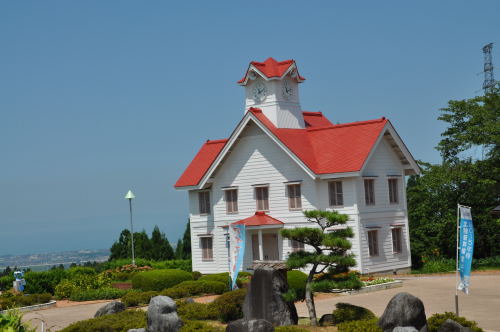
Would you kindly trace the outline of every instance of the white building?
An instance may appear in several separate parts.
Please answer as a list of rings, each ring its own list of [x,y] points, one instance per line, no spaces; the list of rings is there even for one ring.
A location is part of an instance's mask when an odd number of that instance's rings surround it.
[[[354,231],[351,251],[356,255],[358,271],[367,273],[408,269],[411,264],[405,188],[405,175],[419,173],[419,167],[387,118],[333,125],[321,112],[302,112],[299,100],[299,84],[305,80],[299,75],[295,60],[278,62],[270,57],[264,62],[251,62],[243,79],[238,82],[245,90],[245,114],[228,139],[207,141],[201,148],[175,185],[176,189],[188,191],[191,229],[193,270],[205,273],[228,271],[227,225],[237,222],[247,224],[247,236],[244,265],[245,270],[251,269],[254,260],[285,260],[290,252],[302,249],[299,244],[280,237],[280,229],[313,225],[304,218],[302,211],[312,209],[335,210],[350,216],[348,224]]]

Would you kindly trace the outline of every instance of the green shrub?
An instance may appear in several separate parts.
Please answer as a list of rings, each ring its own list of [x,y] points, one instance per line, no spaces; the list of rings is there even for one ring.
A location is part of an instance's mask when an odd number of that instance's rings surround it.
[[[218,317],[222,322],[226,322],[236,320],[243,317],[242,307],[245,297],[247,291],[246,288],[242,288],[225,293],[220,296],[214,300],[211,304],[215,309],[218,313]]]
[[[0,331],[9,332],[36,332],[36,328],[32,328],[29,323],[22,323],[22,313],[15,311],[11,311],[4,314],[0,314]]]
[[[221,294],[227,289],[226,285],[222,283],[217,281],[198,280],[196,281],[185,281],[173,287],[163,290],[160,294],[175,298],[179,298],[203,294]]]
[[[153,261],[151,262],[151,266],[155,269],[179,269],[188,272],[192,272],[192,263],[190,259],[186,259],[188,260],[173,260],[161,261],[157,262]]]
[[[212,304],[198,303],[194,302],[190,303],[183,301],[177,301],[177,311],[180,317],[184,320],[214,320],[218,318],[218,313],[216,309]]]
[[[198,280],[213,281],[217,281],[225,284],[229,286],[229,273],[227,272],[223,272],[225,273],[212,274],[204,275]]]
[[[125,332],[131,329],[143,328],[147,325],[146,316],[146,312],[139,310],[127,310],[122,312],[110,315],[107,315],[96,318],[80,321],[72,324],[60,331],[67,332]]]
[[[63,299],[68,298],[72,295],[71,294],[78,290],[77,288],[71,281],[67,280],[62,280],[55,288],[55,296],[59,299]]]
[[[93,268],[89,267],[85,267],[77,266],[78,267],[73,267],[67,270],[67,274],[69,279],[71,279],[79,275],[95,275],[97,274],[95,270]]]
[[[54,269],[50,270],[41,272],[29,272],[25,274],[26,285],[25,292],[30,294],[41,293],[49,293],[54,294],[54,290],[57,284],[59,284],[61,280],[67,278],[67,271],[60,269]]]
[[[329,292],[334,289],[357,289],[362,288],[363,284],[359,277],[359,273],[354,271],[342,273],[336,275],[324,274],[320,276],[314,281],[313,286],[313,290],[316,292]]]
[[[152,297],[159,295],[159,292],[155,291],[149,291],[145,292],[137,291],[128,291],[123,297],[122,295],[121,301],[128,307],[132,307],[144,305],[150,304],[149,303]]]
[[[309,332],[309,330],[298,327],[296,326],[291,325],[287,326],[281,326],[275,327],[275,332]]]
[[[223,332],[226,330],[221,327],[214,326],[204,322],[196,321],[183,321],[183,325],[180,331],[183,332]]]
[[[287,277],[289,290],[285,298],[286,300],[291,301],[303,301],[305,298],[305,291],[307,278],[307,274],[301,271],[296,270],[287,271]]]
[[[73,301],[87,301],[94,300],[115,299],[120,298],[125,295],[129,291],[108,287],[103,288],[87,290],[78,290],[71,293],[70,298]]]
[[[0,297],[0,310],[10,309],[12,308],[28,306],[45,303],[49,302],[52,298],[52,295],[48,293],[23,295],[25,294],[13,294],[9,292],[4,292]]]
[[[333,314],[334,324],[336,325],[343,322],[365,320],[369,320],[376,319],[376,316],[369,310],[365,308],[346,303],[337,303],[336,306],[337,309],[333,311],[332,316]]]
[[[499,268],[500,266],[500,256],[493,256],[491,257],[484,258],[478,259],[473,259],[472,265],[473,269],[480,269],[495,268]]]
[[[12,275],[8,275],[0,277],[0,291],[4,291],[9,290],[13,287],[13,281],[15,281],[13,274]]]
[[[172,287],[184,281],[192,280],[192,276],[191,273],[182,270],[170,269],[163,270],[153,270],[139,273],[134,276],[132,280],[132,284],[134,289],[140,289],[144,291],[152,291],[150,290],[160,291],[166,288]]]
[[[433,257],[426,261],[420,269],[413,272],[418,273],[432,273],[451,272],[456,269],[456,263],[454,259],[449,259],[442,257]]]
[[[376,319],[371,319],[373,320],[368,320],[350,321],[342,323],[341,323],[337,326],[338,330],[338,332],[362,332],[360,331],[367,332],[383,332],[383,331],[378,325],[378,320]]]
[[[474,332],[483,332],[483,329],[480,328],[475,321],[470,321],[463,317],[456,316],[453,312],[446,312],[443,314],[435,314],[430,317],[427,322],[428,324],[428,332],[437,332],[441,326],[447,319],[451,319],[455,321],[465,327],[469,327]]]
[[[202,273],[198,271],[194,271],[192,272],[193,280],[197,280],[202,277]]]

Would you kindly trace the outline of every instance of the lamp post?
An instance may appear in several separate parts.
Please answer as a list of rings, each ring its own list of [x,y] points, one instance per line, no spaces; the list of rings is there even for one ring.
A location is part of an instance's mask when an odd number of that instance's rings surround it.
[[[132,210],[132,199],[136,198],[135,197],[131,190],[129,190],[124,198],[129,200],[130,218],[131,239],[132,253],[132,265],[136,266],[135,265],[135,261],[134,244],[134,233],[133,229]]]

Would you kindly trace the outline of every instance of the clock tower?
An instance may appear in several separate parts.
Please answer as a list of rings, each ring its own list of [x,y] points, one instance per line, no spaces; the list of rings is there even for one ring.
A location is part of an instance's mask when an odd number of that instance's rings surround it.
[[[305,79],[299,75],[295,60],[287,60],[279,62],[272,58],[268,58],[265,62],[251,62],[244,77],[237,83],[245,87],[245,112],[251,107],[260,108],[266,117],[278,128],[282,128],[303,129],[305,126],[300,105],[298,90],[298,85],[304,81]]]

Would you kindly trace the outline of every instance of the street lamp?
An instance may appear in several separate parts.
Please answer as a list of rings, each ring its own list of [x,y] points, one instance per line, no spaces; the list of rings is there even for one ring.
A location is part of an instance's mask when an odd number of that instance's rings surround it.
[[[132,217],[132,199],[136,198],[135,197],[131,190],[129,190],[124,198],[129,200],[130,218],[131,239],[132,253],[132,265],[136,266],[135,265],[135,261],[134,244],[134,235]]]

